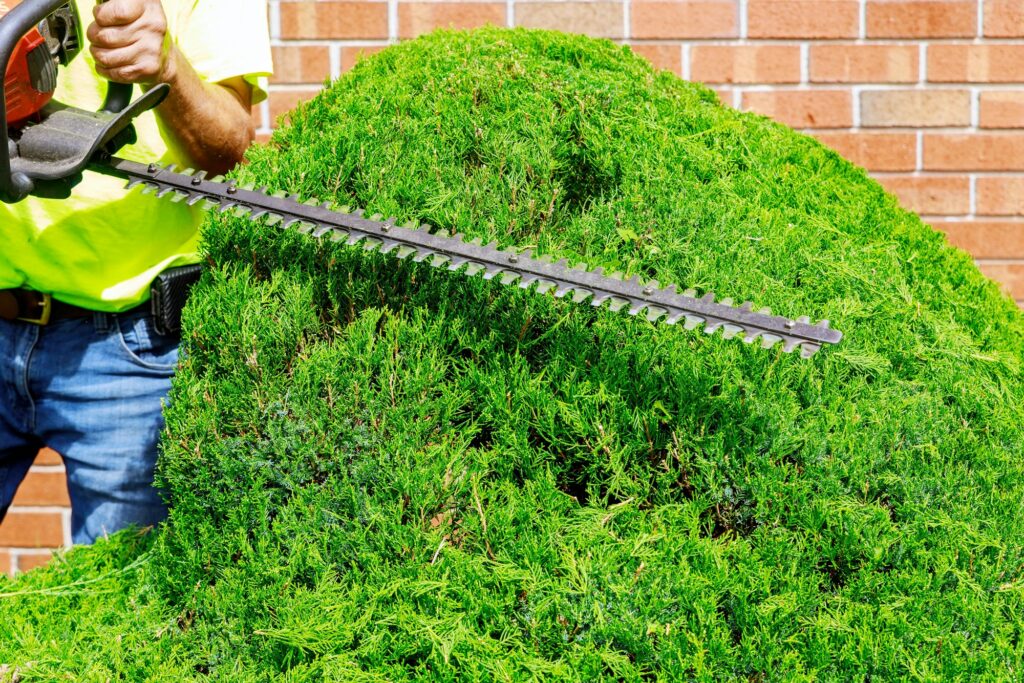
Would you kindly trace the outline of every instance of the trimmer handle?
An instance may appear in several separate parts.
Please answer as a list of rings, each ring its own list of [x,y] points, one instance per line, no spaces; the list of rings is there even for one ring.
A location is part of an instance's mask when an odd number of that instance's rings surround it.
[[[108,83],[108,89],[105,101],[101,110],[110,113],[119,113],[125,109],[132,101],[133,88],[132,84],[116,83],[112,81]],[[97,0],[97,4],[103,4],[109,0]]]

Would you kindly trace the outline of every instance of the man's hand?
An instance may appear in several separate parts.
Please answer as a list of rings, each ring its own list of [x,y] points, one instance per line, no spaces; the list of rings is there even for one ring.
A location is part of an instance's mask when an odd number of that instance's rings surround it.
[[[93,12],[94,21],[86,31],[98,73],[109,80],[124,83],[138,84],[144,87],[165,83],[171,86],[170,93],[155,111],[193,167],[215,174],[224,173],[240,161],[255,135],[250,114],[252,88],[244,78],[237,77],[216,83],[204,82],[169,35],[167,21],[160,0],[107,0],[96,5]],[[228,41],[220,49],[231,50]]]
[[[95,60],[97,72],[110,81],[148,85],[170,81],[174,78],[172,72],[175,61],[172,57],[173,48],[167,32],[167,21],[160,0],[110,0],[94,6],[94,21],[87,30],[87,36],[91,43],[91,52]]]

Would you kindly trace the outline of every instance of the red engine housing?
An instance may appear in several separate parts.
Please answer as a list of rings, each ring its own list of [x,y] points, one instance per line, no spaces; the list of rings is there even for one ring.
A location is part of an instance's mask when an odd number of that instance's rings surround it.
[[[33,29],[18,44],[13,54],[5,76],[4,89],[6,99],[9,124],[16,124],[28,118],[37,112],[50,101],[53,95],[53,89],[42,92],[36,89],[47,79],[40,78],[38,73],[33,74],[33,68],[38,69],[41,62],[51,59],[46,42],[38,29]]]

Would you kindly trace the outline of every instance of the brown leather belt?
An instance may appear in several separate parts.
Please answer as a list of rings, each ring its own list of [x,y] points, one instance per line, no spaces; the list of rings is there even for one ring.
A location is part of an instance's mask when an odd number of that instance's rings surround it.
[[[87,317],[94,315],[95,311],[55,300],[48,294],[25,289],[8,289],[0,291],[0,319],[11,321],[19,321],[42,326],[62,320]]]

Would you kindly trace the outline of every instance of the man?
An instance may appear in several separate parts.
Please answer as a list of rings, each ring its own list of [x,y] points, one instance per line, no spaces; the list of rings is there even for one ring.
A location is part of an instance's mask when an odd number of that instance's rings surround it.
[[[126,193],[121,182],[89,172],[67,200],[31,198],[14,205],[0,204],[0,520],[41,446],[51,446],[64,457],[72,506],[72,540],[81,545],[130,525],[152,525],[165,517],[166,507],[152,484],[162,408],[178,358],[178,339],[157,333],[148,308],[149,286],[156,276],[169,268],[197,262],[199,210],[136,193]],[[254,136],[249,107],[266,95],[259,83],[272,72],[265,0],[76,0],[90,46],[59,77],[57,100],[95,111],[103,101],[108,79],[145,89],[161,82],[171,85],[170,95],[157,109],[135,120],[140,142],[121,151],[121,156],[139,161],[173,163],[221,174],[239,162]],[[48,324],[35,320],[46,305],[51,309]]]

